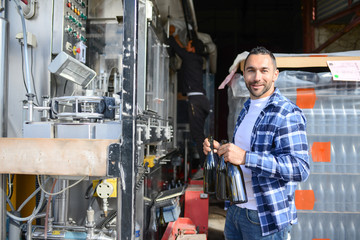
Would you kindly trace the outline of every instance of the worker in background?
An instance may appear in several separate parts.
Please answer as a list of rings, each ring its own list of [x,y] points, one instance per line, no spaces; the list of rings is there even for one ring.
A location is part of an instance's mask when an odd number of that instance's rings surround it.
[[[175,52],[182,60],[181,67],[179,73],[179,79],[182,85],[182,91],[188,98],[188,114],[190,129],[190,133],[196,144],[196,148],[200,157],[198,164],[192,163],[189,165],[198,168],[198,173],[194,174],[193,178],[198,178],[203,177],[201,171],[205,158],[202,144],[205,137],[204,130],[205,121],[210,111],[210,104],[208,99],[206,96],[206,92],[203,86],[203,55],[205,51],[205,47],[201,40],[196,38],[189,41],[186,47],[183,47],[177,35],[173,36],[175,30],[175,26],[170,26],[170,30],[169,45],[173,48]]]
[[[274,55],[264,47],[258,47],[251,50],[245,61],[243,76],[245,83],[250,93],[250,98],[245,102],[238,118],[234,132],[232,143],[220,146],[218,142],[214,141],[215,151],[227,161],[235,165],[240,165],[243,172],[248,200],[246,204],[231,205],[227,211],[224,235],[227,240],[258,239],[290,239],[291,225],[297,222],[297,218],[294,195],[297,182],[305,181],[309,175],[309,165],[308,146],[306,134],[306,120],[301,110],[293,103],[282,95],[274,86],[279,73]],[[209,141],[205,138],[203,150],[207,154],[210,150]]]

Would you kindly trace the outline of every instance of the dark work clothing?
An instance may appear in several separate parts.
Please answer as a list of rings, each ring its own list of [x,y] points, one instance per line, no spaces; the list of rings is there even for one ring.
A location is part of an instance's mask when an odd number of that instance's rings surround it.
[[[169,39],[169,43],[176,53],[182,60],[182,62],[179,74],[180,80],[182,84],[183,93],[196,92],[201,92],[204,94],[206,94],[205,90],[203,86],[203,69],[202,71],[203,63],[203,58],[199,55],[195,53],[188,52],[185,48],[180,47],[172,35]]]
[[[203,57],[195,53],[189,52],[186,49],[179,46],[174,37],[171,36],[169,39],[169,44],[173,49],[178,56],[182,59],[182,62],[178,77],[180,82],[182,83],[182,90],[183,94],[196,93],[201,95],[188,96],[188,112],[190,128],[190,133],[192,137],[196,142],[197,150],[200,156],[200,163],[202,167],[205,157],[203,151],[203,142],[205,138],[204,131],[204,126],[206,118],[209,113],[210,107],[210,103],[206,96],[205,97],[206,92],[203,86]]]
[[[198,163],[202,166],[205,159],[205,155],[203,152],[203,142],[205,138],[204,132],[204,128],[206,117],[208,116],[210,109],[210,105],[209,101],[205,95],[196,95],[194,96],[189,96],[188,99],[189,99],[188,106],[188,111],[190,127],[190,132],[193,139],[195,140],[197,149],[198,152],[200,157],[200,162]]]

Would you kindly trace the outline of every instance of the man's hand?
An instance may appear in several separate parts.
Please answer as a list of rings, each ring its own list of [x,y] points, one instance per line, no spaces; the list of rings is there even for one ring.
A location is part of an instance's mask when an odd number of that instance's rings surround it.
[[[229,162],[235,165],[241,165],[245,164],[245,161],[246,151],[235,145],[231,143],[226,144],[222,145],[218,148],[217,154],[224,157],[225,162]]]
[[[206,156],[211,150],[210,146],[210,142],[209,142],[208,138],[206,138],[203,143],[203,151]],[[218,148],[219,148],[220,144],[215,140],[213,140],[214,150],[215,154],[216,153]]]

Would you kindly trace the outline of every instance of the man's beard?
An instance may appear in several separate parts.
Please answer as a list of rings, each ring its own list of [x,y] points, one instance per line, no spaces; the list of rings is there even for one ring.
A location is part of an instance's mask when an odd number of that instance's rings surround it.
[[[251,85],[254,83],[246,83],[246,86],[252,96],[259,98],[260,97],[270,90],[271,86],[271,84],[267,85],[266,83],[265,85],[263,84],[262,83],[263,89],[261,92],[254,92],[251,87]]]

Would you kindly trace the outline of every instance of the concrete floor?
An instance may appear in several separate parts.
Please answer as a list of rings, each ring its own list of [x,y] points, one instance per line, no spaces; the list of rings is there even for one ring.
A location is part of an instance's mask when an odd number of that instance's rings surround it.
[[[208,228],[208,236],[207,240],[222,240],[224,239],[223,232],[225,224],[226,212],[224,209],[224,202],[222,201],[217,201],[217,200],[210,197],[209,202],[209,207]]]

